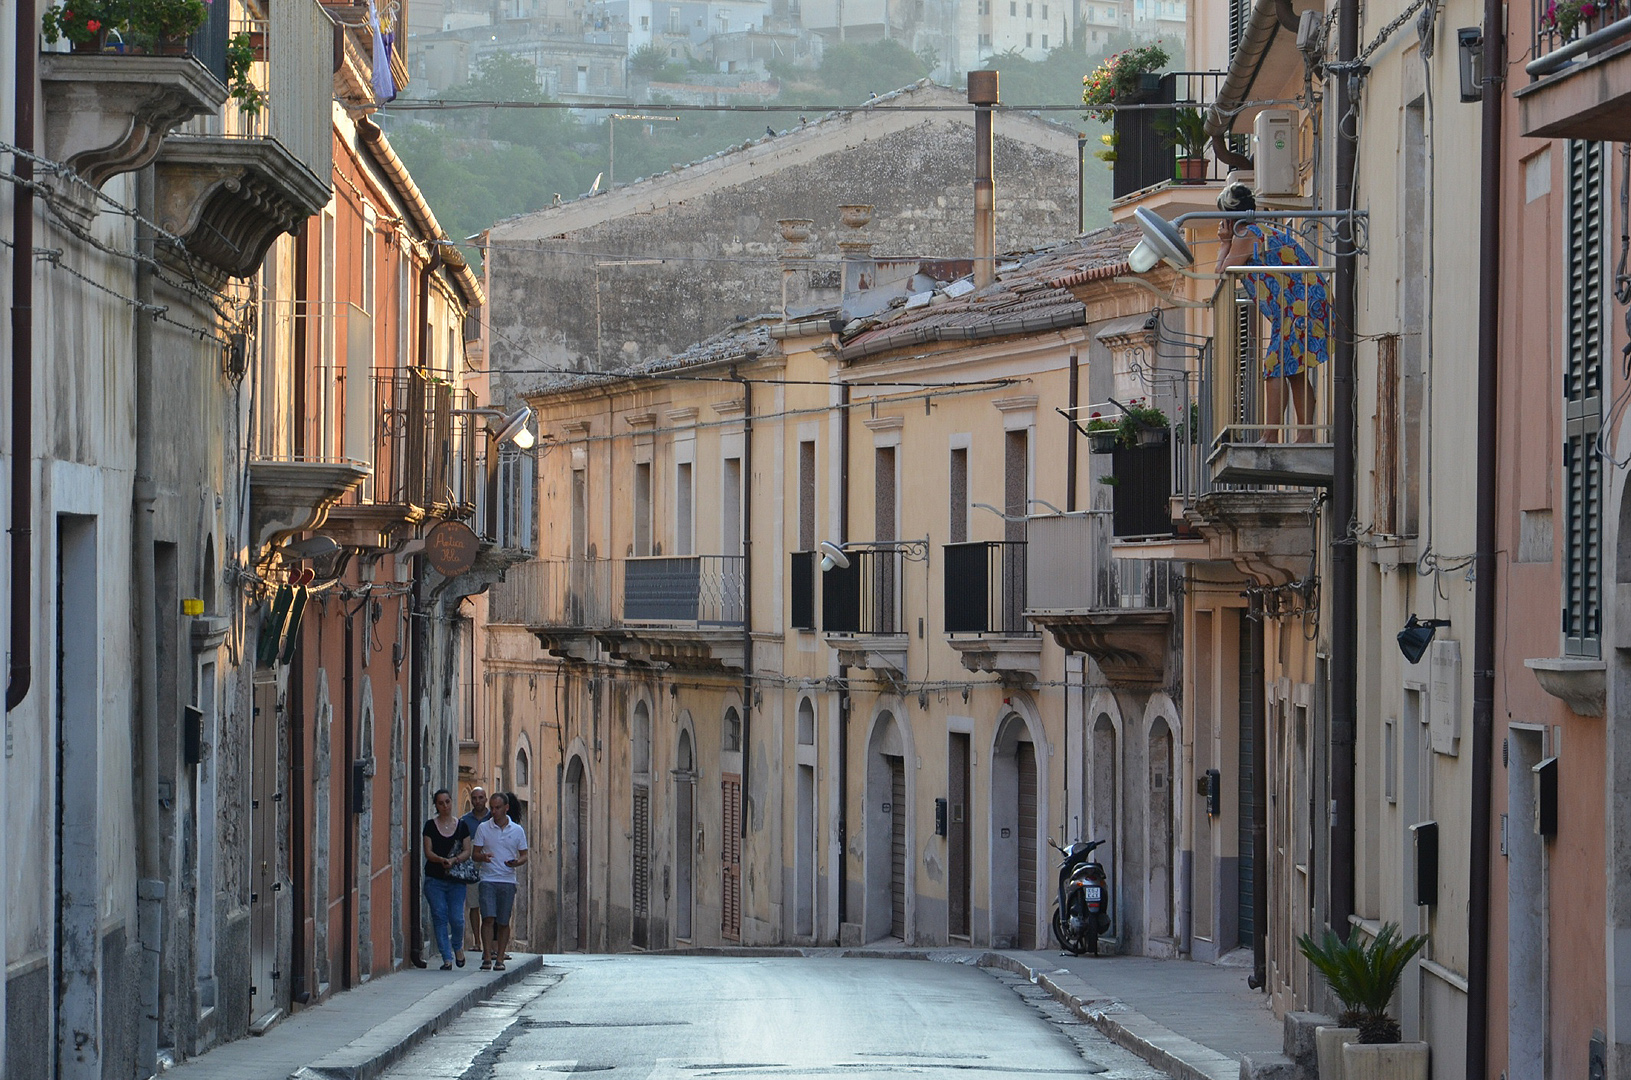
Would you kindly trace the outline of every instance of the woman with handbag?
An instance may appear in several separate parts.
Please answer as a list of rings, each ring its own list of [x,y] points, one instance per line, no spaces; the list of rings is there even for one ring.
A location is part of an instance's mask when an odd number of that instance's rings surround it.
[[[443,960],[442,971],[465,965],[463,900],[467,884],[478,877],[479,871],[472,861],[469,846],[470,835],[466,824],[454,815],[451,793],[443,787],[432,795],[437,814],[426,821],[422,831],[425,860],[424,875],[424,892],[431,914],[434,931]]]

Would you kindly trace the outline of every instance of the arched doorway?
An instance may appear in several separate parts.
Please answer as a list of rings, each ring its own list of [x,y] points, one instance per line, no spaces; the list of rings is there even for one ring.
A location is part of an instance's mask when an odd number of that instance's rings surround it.
[[[907,942],[908,851],[910,795],[907,785],[905,741],[900,726],[891,712],[885,711],[878,716],[869,741],[864,816],[866,901],[863,925],[867,942],[891,936]]]
[[[650,802],[651,740],[650,709],[643,700],[635,704],[631,725],[632,819],[631,883],[632,941],[636,947],[649,947],[649,928],[651,823]]]
[[[564,951],[586,950],[588,939],[588,906],[586,893],[588,881],[588,855],[589,787],[582,758],[574,755],[566,768],[562,804],[560,927],[561,947]]]
[[[721,935],[726,941],[740,940],[742,894],[741,861],[743,822],[742,763],[742,716],[734,705],[726,708],[722,720],[720,849],[721,853]]]
[[[678,940],[688,941],[692,938],[695,835],[694,819],[695,803],[695,757],[690,731],[681,729],[678,741],[675,776],[675,843],[676,865],[675,935]]]
[[[1118,735],[1114,721],[1108,713],[1100,712],[1094,722],[1090,738],[1091,758],[1088,764],[1088,782],[1087,803],[1089,819],[1085,839],[1103,841],[1105,845],[1096,852],[1097,858],[1109,868],[1119,857],[1119,839],[1117,827],[1118,787],[1119,780]],[[1110,874],[1111,903],[1109,936],[1117,937],[1120,877],[1113,869]]]
[[[1148,831],[1146,907],[1148,914],[1147,932],[1150,938],[1170,939],[1174,937],[1173,916],[1173,740],[1171,731],[1165,719],[1158,716],[1151,725],[1148,742]]]
[[[1037,757],[1026,722],[1019,714],[1011,713],[1000,723],[991,762],[991,928],[993,945],[1032,949],[1038,946],[1038,822],[1039,788]]]

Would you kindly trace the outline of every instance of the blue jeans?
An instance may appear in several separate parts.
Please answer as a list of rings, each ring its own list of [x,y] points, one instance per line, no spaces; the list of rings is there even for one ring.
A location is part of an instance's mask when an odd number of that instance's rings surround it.
[[[464,918],[463,905],[466,883],[426,876],[423,880],[425,898],[429,906],[436,939],[444,962],[452,963],[455,945],[462,948],[464,932]]]

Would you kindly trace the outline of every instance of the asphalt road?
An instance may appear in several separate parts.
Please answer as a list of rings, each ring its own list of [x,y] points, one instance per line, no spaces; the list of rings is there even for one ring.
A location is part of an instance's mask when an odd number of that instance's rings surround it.
[[[873,959],[731,958],[627,955],[549,957],[545,970],[470,1012],[385,1074],[388,1080],[506,1080],[575,1073],[644,1080],[775,1077],[845,1078],[1060,1077],[1100,1076],[1105,1080],[1164,1080],[1165,1075],[1112,1043],[1020,977],[961,964]]]

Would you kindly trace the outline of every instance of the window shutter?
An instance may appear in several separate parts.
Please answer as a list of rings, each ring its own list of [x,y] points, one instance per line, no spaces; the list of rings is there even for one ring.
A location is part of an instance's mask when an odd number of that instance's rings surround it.
[[[1602,463],[1596,447],[1601,422],[1604,262],[1603,206],[1604,152],[1600,142],[1572,141],[1568,144],[1569,172],[1566,249],[1566,316],[1563,382],[1564,400],[1564,485],[1567,533],[1564,546],[1562,626],[1565,656],[1600,656]]]

